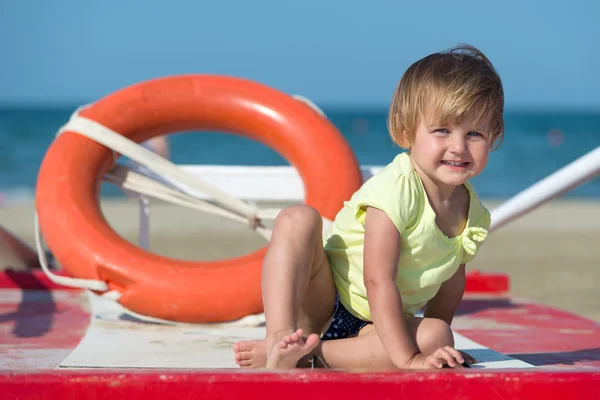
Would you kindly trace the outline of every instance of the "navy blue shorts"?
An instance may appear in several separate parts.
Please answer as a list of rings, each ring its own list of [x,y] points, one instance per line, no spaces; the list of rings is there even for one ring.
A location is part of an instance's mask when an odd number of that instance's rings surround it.
[[[321,338],[321,340],[332,340],[345,338],[357,334],[362,328],[371,323],[360,319],[351,314],[339,301],[339,297],[336,292],[335,309],[333,319],[328,329]]]

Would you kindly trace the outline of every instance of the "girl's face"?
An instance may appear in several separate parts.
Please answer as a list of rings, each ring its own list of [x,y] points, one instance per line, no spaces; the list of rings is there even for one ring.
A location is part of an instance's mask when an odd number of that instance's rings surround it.
[[[410,152],[411,159],[420,172],[425,174],[432,182],[441,188],[445,187],[449,189],[463,184],[483,171],[487,163],[491,144],[491,135],[487,128],[489,121],[481,119],[477,125],[472,117],[467,117],[459,124],[450,126],[434,125],[428,125],[425,121],[421,120],[414,137]]]

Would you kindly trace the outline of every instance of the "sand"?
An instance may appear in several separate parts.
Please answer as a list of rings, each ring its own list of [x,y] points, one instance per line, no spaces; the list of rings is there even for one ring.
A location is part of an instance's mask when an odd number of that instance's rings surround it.
[[[527,298],[600,321],[600,201],[556,200],[542,206],[533,212],[491,234],[475,260],[468,266],[469,270],[501,272],[509,275],[511,280],[511,291],[515,296]],[[162,255],[191,260],[211,260],[240,255],[265,245],[265,241],[245,226],[198,212],[159,202],[152,202],[150,247],[151,251]],[[136,244],[139,215],[136,201],[130,200],[103,200],[102,207],[108,220],[118,233]],[[0,225],[18,235],[28,244],[34,246],[33,226],[34,204],[21,204],[0,208]],[[499,201],[484,201],[490,209],[497,207]]]

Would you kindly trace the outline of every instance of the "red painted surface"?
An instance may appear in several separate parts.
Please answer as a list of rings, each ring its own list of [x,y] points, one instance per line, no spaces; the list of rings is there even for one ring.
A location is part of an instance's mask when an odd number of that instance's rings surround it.
[[[468,293],[505,293],[509,291],[509,278],[506,274],[494,273],[488,273],[482,274],[477,269],[467,274],[465,291]]]
[[[539,367],[552,368],[596,368],[600,371],[600,324],[571,313],[533,303],[500,296],[481,299],[470,298],[467,296],[459,308],[453,327],[456,331],[473,340],[497,351]]]
[[[32,272],[24,272],[6,271],[0,275],[0,288],[43,289],[75,289],[53,283],[40,269]],[[478,271],[473,271],[467,274],[466,287],[466,292],[471,293],[504,293],[509,291],[509,279],[507,275],[487,273],[483,274]],[[69,276],[65,272],[59,271],[53,273],[64,276]]]
[[[56,289],[65,290],[81,290],[78,288],[73,288],[57,284],[50,280],[42,270],[35,270],[31,272],[25,272],[8,270],[0,272],[0,289],[46,290],[52,290]],[[69,276],[65,272],[59,271],[53,271],[54,274],[62,276]]]
[[[22,400],[37,398],[49,400],[109,399],[113,400],[158,399],[228,399],[242,397],[247,400],[260,399],[312,400],[317,399],[399,399],[403,398],[426,399],[454,398],[475,399],[553,399],[572,398],[581,400],[598,398],[600,383],[600,372],[473,372],[421,372],[353,373],[312,371],[306,372],[297,370],[289,373],[198,372],[147,371],[123,372],[81,371],[65,371],[18,373],[7,372],[0,374],[0,399]]]
[[[0,314],[2,318],[0,325],[3,346],[15,346],[22,345],[28,348],[47,348],[48,344],[53,348],[72,348],[78,344],[90,323],[90,314],[83,306],[84,296],[81,292],[65,291],[26,291],[21,293],[20,299],[18,303],[11,301],[5,301],[5,296],[0,296]]]
[[[0,275],[0,332],[2,353],[0,359],[0,368],[54,368],[75,348],[85,334],[90,321],[90,317],[84,291],[55,284],[40,269],[30,272],[3,271]],[[502,275],[480,274],[476,272],[469,275],[466,286],[477,289],[476,292],[492,292],[496,290],[503,291],[508,288],[508,279]],[[64,272],[54,272],[66,276]],[[502,314],[493,318],[502,318]],[[489,318],[484,314],[481,318]]]
[[[27,290],[2,288],[0,292],[0,368],[22,369],[39,368],[56,368],[62,361],[78,344],[85,334],[90,322],[90,314],[87,308],[86,293],[80,290]],[[36,274],[16,273],[6,270],[0,277],[0,281],[6,286],[23,286],[37,289],[54,287],[44,279],[46,275]]]
[[[206,399],[229,398],[242,395],[247,399],[262,398],[310,399],[319,398],[401,398],[405,395],[420,399],[445,397],[487,399],[522,398],[543,399],[558,398],[597,399],[600,392],[600,324],[576,315],[493,292],[466,294],[453,324],[454,329],[471,339],[490,348],[539,367],[535,370],[476,370],[418,372],[412,371],[376,373],[298,370],[288,373],[270,373],[240,370],[225,371],[187,370],[65,370],[55,369],[85,335],[89,320],[85,292],[77,290],[38,290],[53,287],[42,273],[30,274],[4,273],[0,278],[0,314],[0,399],[111,399],[126,399],[201,398]],[[486,275],[475,276],[484,283]]]

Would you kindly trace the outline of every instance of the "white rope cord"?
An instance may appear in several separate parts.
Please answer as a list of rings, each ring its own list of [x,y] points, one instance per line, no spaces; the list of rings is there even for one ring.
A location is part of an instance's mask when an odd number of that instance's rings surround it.
[[[267,219],[274,220],[281,209],[258,209],[228,194],[192,175],[162,157],[95,121],[79,116],[79,112],[89,105],[77,109],[66,124],[58,131],[57,136],[67,131],[76,132],[101,144],[112,150],[128,157],[139,164],[146,167],[164,179],[170,186],[145,176],[126,167],[117,165],[106,175],[105,179],[128,190],[134,191],[160,200],[225,217],[241,223],[245,223],[269,242],[273,231],[259,222]],[[43,240],[36,212],[35,217],[35,237],[39,261],[45,274],[54,282],[61,285],[104,292],[102,296],[117,302],[122,295],[117,291],[109,291],[106,282],[98,280],[71,278],[54,274],[50,271],[42,244]],[[201,200],[196,194],[198,192],[210,195],[227,208]],[[294,96],[294,98],[307,104],[321,115],[326,116],[312,101],[300,96]],[[328,231],[332,222],[323,217],[323,232]]]
[[[42,245],[43,239],[39,227],[38,217],[36,211],[34,221],[34,233],[39,262],[43,271],[48,277],[53,282],[64,286],[75,287],[98,291],[108,291],[108,286],[104,281],[74,278],[57,275],[51,272],[48,266],[47,257]]]
[[[240,223],[248,223],[251,221],[257,221],[269,219],[275,219],[281,209],[256,209],[256,218],[246,218],[228,210],[208,202],[202,200],[186,193],[180,192],[162,183],[136,172],[125,166],[115,166],[106,176],[106,180],[111,182],[126,189],[174,204],[202,211],[230,219]],[[253,229],[269,242],[273,230],[258,224]]]
[[[97,142],[115,151],[148,168],[170,182],[179,182],[191,188],[210,195],[218,201],[232,210],[250,218],[254,216],[255,209],[246,203],[210,185],[181,169],[171,162],[117,133],[97,122],[74,114],[66,125],[61,128],[59,135],[66,131],[73,131]]]

